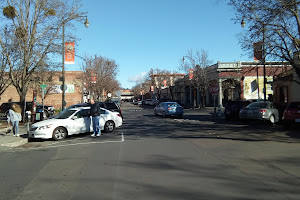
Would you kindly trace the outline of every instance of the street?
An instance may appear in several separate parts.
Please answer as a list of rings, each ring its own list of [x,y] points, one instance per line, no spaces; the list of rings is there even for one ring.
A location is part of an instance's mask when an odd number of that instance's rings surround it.
[[[39,199],[111,199],[115,200],[132,199],[187,199],[191,200],[208,199],[299,199],[300,195],[299,187],[300,183],[300,139],[296,129],[285,130],[282,126],[259,123],[244,124],[236,121],[214,120],[207,117],[200,117],[193,112],[186,112],[182,119],[171,117],[154,116],[152,107],[140,107],[125,102],[122,106],[122,113],[124,117],[123,126],[112,133],[104,133],[100,138],[92,138],[89,133],[70,137],[65,140],[57,142],[52,140],[38,140],[7,151],[0,151],[0,186],[1,190],[0,199],[34,200]]]

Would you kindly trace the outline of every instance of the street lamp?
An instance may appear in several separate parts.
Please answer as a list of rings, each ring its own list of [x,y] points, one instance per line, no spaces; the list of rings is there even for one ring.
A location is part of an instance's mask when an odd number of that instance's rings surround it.
[[[64,63],[65,57],[65,25],[68,21],[72,21],[70,20],[64,20],[62,26],[62,88],[61,86],[62,92],[62,112],[65,108],[66,103],[65,100],[65,69],[65,61]],[[86,19],[84,23],[85,27],[88,28],[90,24],[89,23],[87,16],[78,16],[77,18],[81,17],[85,17]]]
[[[263,22],[261,22],[263,27],[262,26],[263,30],[263,34],[262,49],[262,54],[263,70],[263,89],[264,97],[264,101],[266,101],[266,73],[265,58],[265,23]],[[244,28],[246,24],[243,18],[241,22],[241,27]]]

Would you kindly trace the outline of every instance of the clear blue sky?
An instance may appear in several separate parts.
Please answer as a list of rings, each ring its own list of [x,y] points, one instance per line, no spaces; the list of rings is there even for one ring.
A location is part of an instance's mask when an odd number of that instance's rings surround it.
[[[215,64],[217,61],[226,62],[242,61],[249,60],[248,56],[244,56],[237,39],[237,34],[242,31],[240,24],[234,24],[231,19],[234,15],[233,10],[224,3],[216,5],[214,0],[81,0],[84,6],[82,10],[88,12],[88,18],[91,26],[87,29],[81,24],[75,34],[82,39],[77,44],[76,54],[83,55],[100,55],[115,60],[119,67],[119,72],[118,79],[122,87],[126,88],[130,88],[136,84],[135,79],[143,74],[147,73],[152,68],[166,69],[172,71],[179,70],[179,63],[183,56],[190,50],[199,50],[203,49],[208,51],[209,57]],[[76,65],[67,65],[66,70],[79,70],[83,61],[76,57]]]

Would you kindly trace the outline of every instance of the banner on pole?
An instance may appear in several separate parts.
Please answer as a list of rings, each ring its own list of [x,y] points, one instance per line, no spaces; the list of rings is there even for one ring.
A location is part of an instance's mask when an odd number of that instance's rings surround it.
[[[75,64],[75,43],[73,42],[65,42],[65,64]]]
[[[192,80],[193,78],[194,69],[189,69],[189,80]]]
[[[253,44],[254,54],[254,60],[257,61],[262,60],[263,54],[262,56],[263,52],[262,53],[263,49],[263,44],[262,42],[258,42]]]

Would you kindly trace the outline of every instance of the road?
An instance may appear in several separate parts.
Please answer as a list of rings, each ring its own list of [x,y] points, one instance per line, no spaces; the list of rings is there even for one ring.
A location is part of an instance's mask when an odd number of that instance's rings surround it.
[[[93,138],[86,134],[70,137],[60,142],[49,140],[30,143],[24,146],[0,153],[0,186],[1,190],[0,199],[34,200],[39,199],[105,199],[119,200],[130,199],[187,199],[191,200],[212,199],[300,199],[300,186],[300,142],[299,138],[291,137],[295,134],[295,130],[285,131],[279,126],[272,126],[264,124],[247,125],[234,122],[188,119],[188,115],[182,119],[155,117],[152,109],[145,109],[126,103],[122,107],[124,122],[123,126],[110,134],[105,134],[98,138]]]

